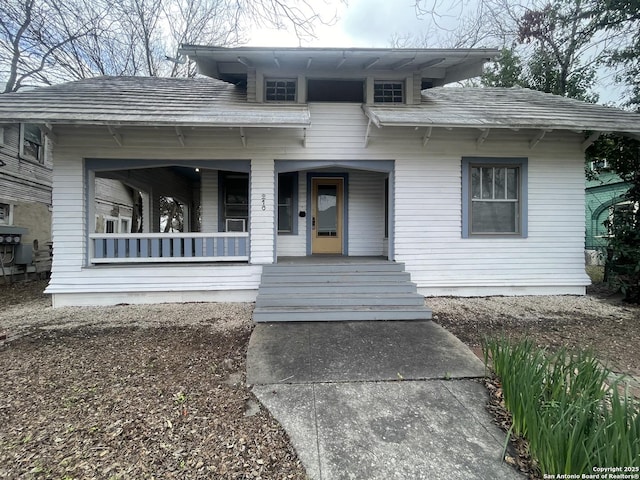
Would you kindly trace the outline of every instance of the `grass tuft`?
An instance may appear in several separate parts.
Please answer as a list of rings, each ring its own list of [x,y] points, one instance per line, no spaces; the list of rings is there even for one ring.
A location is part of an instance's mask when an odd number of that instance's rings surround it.
[[[486,340],[482,346],[486,365],[490,359],[494,370],[501,382],[505,407],[512,413],[512,432],[528,440],[530,452],[542,475],[573,474],[592,473],[595,466],[620,465],[631,467],[640,466],[640,411],[638,403],[627,392],[619,393],[619,381],[606,383],[611,371],[602,366],[591,352],[570,352],[565,349],[552,353],[538,347],[528,340],[513,344],[503,338]]]

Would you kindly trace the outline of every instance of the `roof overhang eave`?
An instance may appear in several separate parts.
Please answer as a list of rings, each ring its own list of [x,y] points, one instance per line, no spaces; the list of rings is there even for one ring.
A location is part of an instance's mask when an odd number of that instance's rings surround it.
[[[186,122],[164,121],[135,121],[76,119],[50,119],[33,117],[35,118],[0,118],[0,125],[4,124],[29,123],[43,125],[101,126],[122,127],[170,127],[193,128],[291,128],[307,128],[311,124],[310,120],[299,122]]]
[[[577,131],[596,131],[601,132],[616,133],[629,136],[640,139],[640,130],[632,130],[621,128],[612,128],[611,126],[593,125],[572,126],[547,124],[547,125],[520,124],[506,125],[502,124],[462,123],[445,123],[423,122],[388,122],[372,119],[373,123],[379,127],[399,127],[422,128],[439,128],[452,129],[465,128],[469,129],[516,130],[537,130],[544,129],[550,131],[558,130]]]
[[[482,129],[523,130],[537,130],[544,129],[549,131],[556,130],[579,131],[592,131],[616,133],[640,139],[640,128],[636,129],[631,129],[623,127],[616,127],[613,125],[577,125],[547,124],[543,125],[537,124],[508,124],[501,123],[497,124],[487,123],[439,122],[435,122],[423,120],[399,121],[392,121],[386,120],[365,106],[364,111],[367,116],[375,126],[380,127],[430,128],[460,129],[464,128],[469,129]]]

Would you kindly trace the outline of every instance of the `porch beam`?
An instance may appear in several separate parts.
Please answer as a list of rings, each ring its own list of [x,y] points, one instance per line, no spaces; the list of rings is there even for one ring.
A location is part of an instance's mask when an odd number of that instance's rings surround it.
[[[365,149],[368,145],[372,121],[370,118],[369,120],[365,134],[364,142],[363,146]]]
[[[429,126],[430,127],[427,127],[426,131],[422,139],[422,146],[425,147],[431,138],[432,132],[433,127]]]
[[[588,138],[583,141],[582,146],[582,150],[585,151],[605,132],[595,131],[597,132],[592,133]]]
[[[244,128],[242,127],[240,127],[240,136],[243,147],[245,147],[246,149],[247,144],[247,140],[245,135]]]
[[[107,126],[107,128],[110,134],[118,146],[122,147],[123,145],[123,141],[122,136],[116,129],[111,126]]]
[[[544,138],[547,132],[551,132],[553,130],[543,129],[542,129],[530,140],[529,145],[529,149],[532,150],[536,147],[539,142]]]
[[[185,140],[184,135],[181,128],[177,126],[176,125],[175,129],[178,140],[181,146],[184,147],[185,145]]]
[[[487,138],[490,132],[490,131],[489,127],[485,129],[481,129],[481,133],[478,137],[476,141],[476,145],[479,146],[483,144]]]

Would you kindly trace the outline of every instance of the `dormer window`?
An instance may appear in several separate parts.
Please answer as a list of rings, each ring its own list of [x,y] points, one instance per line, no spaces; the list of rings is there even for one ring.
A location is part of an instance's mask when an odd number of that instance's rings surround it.
[[[265,100],[271,102],[296,102],[296,89],[297,83],[295,79],[267,79],[265,82]]]
[[[375,81],[374,86],[374,103],[404,103],[404,86],[403,82],[397,81]]]

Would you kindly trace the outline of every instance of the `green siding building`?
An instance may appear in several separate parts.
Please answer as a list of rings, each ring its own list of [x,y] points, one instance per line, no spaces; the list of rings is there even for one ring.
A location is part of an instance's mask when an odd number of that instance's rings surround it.
[[[587,264],[602,263],[604,253],[607,243],[607,227],[603,224],[609,217],[614,206],[625,201],[624,196],[630,186],[620,178],[617,174],[609,172],[602,172],[593,180],[587,180],[585,196],[585,223],[586,227],[585,248],[587,252]]]

